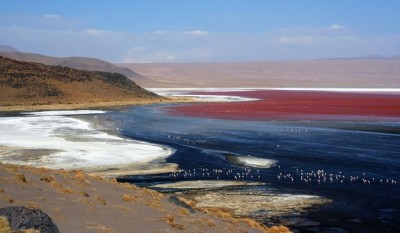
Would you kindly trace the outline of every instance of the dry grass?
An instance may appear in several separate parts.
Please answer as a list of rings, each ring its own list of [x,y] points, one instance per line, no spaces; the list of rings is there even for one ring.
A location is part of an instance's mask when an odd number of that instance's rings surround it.
[[[193,208],[195,208],[196,204],[197,203],[192,200],[187,199],[183,197],[179,197],[179,199],[188,205]]]
[[[286,227],[281,225],[279,226],[273,226],[267,229],[267,232],[270,233],[288,233],[292,232]]]
[[[100,195],[96,195],[95,199],[103,205],[107,205],[107,203],[104,197]]]
[[[0,216],[0,233],[40,233],[40,231],[39,230],[31,229],[16,231],[12,231],[11,227],[10,227],[8,219],[6,217]]]
[[[138,189],[137,186],[133,185],[134,184],[124,183],[120,183],[120,187],[121,186],[130,190],[137,190]]]
[[[83,191],[79,191],[79,194],[84,197],[89,197],[90,196],[87,192]]]
[[[166,221],[171,227],[181,230],[185,230],[187,228],[182,224],[176,223],[175,220],[174,215],[170,214],[167,214],[162,220]]]
[[[28,229],[26,230],[16,231],[12,233],[42,233],[38,230],[32,229]]]
[[[117,233],[117,232],[113,230],[113,229],[101,224],[93,224],[87,227],[89,229],[95,229],[99,231],[97,232],[106,233]]]
[[[62,184],[56,182],[52,182],[51,185],[51,186],[59,192],[61,193],[68,194],[72,194],[72,190],[63,186]]]
[[[12,233],[12,231],[10,227],[8,219],[6,217],[0,216],[0,233]]]
[[[218,217],[227,218],[233,218],[229,212],[230,211],[219,208],[215,208],[207,207],[209,208],[204,208],[198,209],[201,211],[207,214],[210,214]]]
[[[150,207],[153,208],[160,208],[161,206],[160,202],[160,198],[159,197],[155,197],[149,200],[147,200],[145,204]]]
[[[191,213],[185,208],[181,208],[179,211],[180,214],[184,216],[187,216]]]
[[[125,206],[121,205],[114,205],[113,207],[118,209],[124,212],[132,212],[131,209]]]
[[[134,201],[138,198],[137,197],[132,195],[126,194],[124,194],[122,199],[123,199],[124,202],[128,202],[129,203],[136,202]]]
[[[28,182],[24,174],[18,173],[15,175],[16,180],[20,181],[24,183],[28,183]]]
[[[6,170],[10,172],[17,172],[18,171],[18,167],[13,165],[7,164],[6,163],[5,168]]]
[[[55,177],[52,175],[44,175],[46,176],[42,176],[40,179],[40,181],[44,181],[48,183],[55,182]]]
[[[74,172],[74,179],[78,181],[83,183],[87,182],[85,178],[85,174],[82,170],[78,170]]]
[[[34,202],[28,202],[28,205],[27,203],[26,207],[31,208],[39,209],[40,207],[38,203]]]
[[[64,170],[60,170],[59,173],[60,174],[62,174],[65,179],[67,179],[71,178],[69,171]]]
[[[143,193],[153,197],[163,197],[163,194],[159,193],[159,192],[148,189],[143,189]]]

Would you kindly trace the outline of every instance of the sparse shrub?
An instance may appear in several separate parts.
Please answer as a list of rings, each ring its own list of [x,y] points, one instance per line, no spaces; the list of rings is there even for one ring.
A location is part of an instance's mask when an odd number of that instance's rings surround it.
[[[16,175],[16,179],[24,183],[28,183],[28,182],[24,174],[19,173],[17,174]]]
[[[122,201],[129,202],[134,202],[135,201],[137,197],[136,197],[132,195],[124,194],[122,199],[124,200]]]
[[[97,195],[96,198],[96,200],[100,202],[101,204],[106,205],[107,205],[107,203],[105,199],[103,199],[105,198],[100,195]]]
[[[31,208],[39,208],[39,207],[38,203],[34,202],[29,202],[26,206],[26,207]]]
[[[28,229],[26,230],[18,231],[12,233],[42,233],[38,230],[34,229]]]
[[[44,181],[48,183],[55,182],[55,177],[52,175],[48,176],[42,176],[40,179],[40,181]]]
[[[162,219],[169,223],[170,226],[177,229],[181,230],[185,230],[187,228],[184,225],[176,223],[174,220],[174,215],[170,214],[168,214]]]
[[[181,208],[179,211],[180,214],[185,216],[189,215],[190,212],[186,209],[185,208]]]
[[[83,171],[81,170],[77,170],[76,172],[75,170],[75,174],[74,178],[79,181],[81,182],[85,182],[85,175]]]
[[[143,192],[148,195],[154,197],[161,197],[164,195],[160,193],[159,192],[148,189],[144,189]]]
[[[279,226],[273,226],[267,229],[267,233],[288,233],[292,232],[286,227],[281,225]]]
[[[207,214],[211,214],[219,217],[226,218],[232,218],[231,214],[229,212],[219,208],[201,208],[200,210],[205,213]]]
[[[72,190],[63,186],[62,184],[56,182],[52,182],[51,184],[53,188],[57,190],[62,193],[71,194],[72,194]]]
[[[160,198],[156,197],[155,198],[151,198],[153,199],[147,201],[146,204],[148,206],[154,208],[159,208],[160,206]]]
[[[196,205],[196,203],[194,201],[186,199],[187,198],[180,197],[180,199],[179,197],[180,201],[182,201],[191,207],[195,207]]]
[[[79,193],[80,195],[85,197],[89,197],[89,194],[88,193],[84,191],[80,191]]]
[[[6,217],[0,216],[0,233],[12,233],[12,231],[10,227],[8,219]]]

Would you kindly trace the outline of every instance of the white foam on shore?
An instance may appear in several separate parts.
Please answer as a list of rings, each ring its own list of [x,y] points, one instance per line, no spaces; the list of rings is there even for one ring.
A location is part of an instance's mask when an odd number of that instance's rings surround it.
[[[153,92],[159,95],[166,96],[166,97],[170,96],[191,97],[197,100],[212,102],[233,102],[252,101],[256,101],[260,99],[255,98],[241,97],[243,96],[214,95],[200,94],[196,95],[190,94],[193,92],[237,92],[239,93],[245,91],[270,90],[295,91],[312,91],[325,92],[366,93],[377,93],[396,94],[400,94],[400,88],[300,88],[295,87],[291,88],[148,88],[148,90]]]
[[[149,88],[147,89],[158,94],[162,95],[166,95],[170,93],[175,94],[179,94],[179,93],[183,94],[193,92],[237,92],[246,91],[267,90],[275,90],[298,91],[316,91],[339,92],[356,92],[379,93],[400,93],[400,88],[315,88],[293,87],[283,88],[261,87],[255,87],[253,88]]]
[[[226,187],[235,186],[250,186],[265,185],[265,183],[257,182],[235,181],[213,180],[199,180],[195,181],[182,181],[170,183],[165,183],[153,185],[150,187],[169,189],[210,189]]]
[[[256,101],[260,99],[255,98],[251,98],[236,96],[218,95],[195,95],[189,94],[187,95],[172,95],[172,96],[191,97],[194,99],[203,101],[212,102],[235,102],[252,101]]]
[[[237,158],[236,156],[237,163],[239,163],[245,166],[253,167],[258,168],[270,168],[276,166],[276,165],[278,162],[277,160],[260,158],[249,156],[248,157],[244,157],[238,156]]]
[[[219,92],[220,89],[216,88],[149,88],[148,90],[160,95],[168,97],[168,96],[185,97],[190,97],[197,100],[211,102],[236,102],[251,101],[255,101],[260,100],[257,98],[251,98],[238,96],[226,95],[210,95],[192,94],[190,93],[198,91],[205,92],[213,92],[211,91]]]
[[[400,88],[268,88],[264,89],[262,88],[260,89],[256,88],[259,90],[269,90],[267,89],[276,90],[297,91],[312,91],[333,92],[338,92],[357,93],[400,93]]]
[[[0,160],[7,163],[22,164],[59,169],[78,169],[115,166],[132,163],[138,163],[149,162],[157,159],[166,158],[175,152],[172,148],[140,141],[127,139],[100,131],[92,128],[90,123],[85,121],[61,115],[88,114],[97,114],[104,111],[57,111],[51,112],[43,112],[29,113],[34,116],[0,117],[0,146],[5,146],[26,149],[50,150],[55,152],[50,154],[39,156],[34,159],[21,156],[9,156],[0,154]]]
[[[101,114],[106,113],[106,111],[98,110],[67,110],[63,111],[46,111],[34,112],[30,112],[20,113],[25,115],[44,116],[59,116],[78,115],[84,115],[97,114]]]
[[[400,94],[400,88],[300,88],[295,87],[291,88],[148,88],[148,90],[156,93],[163,96],[176,96],[191,97],[196,99],[201,100],[212,102],[230,102],[253,101],[260,100],[256,98],[249,98],[240,96],[216,95],[212,95],[202,94],[194,95],[190,93],[195,92],[237,92],[239,93],[244,91],[271,90],[294,91],[311,91],[324,92],[359,93],[375,93],[396,94]]]

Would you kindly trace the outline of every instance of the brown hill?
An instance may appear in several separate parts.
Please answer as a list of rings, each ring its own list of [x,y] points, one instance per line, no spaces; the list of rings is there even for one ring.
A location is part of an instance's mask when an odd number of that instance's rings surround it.
[[[13,48],[9,46],[0,46],[0,56],[6,57],[20,61],[32,62],[41,63],[48,65],[52,65],[63,66],[78,69],[92,71],[101,71],[115,73],[119,73],[130,78],[134,80],[139,80],[146,78],[142,76],[128,68],[123,67],[119,67],[111,63],[101,60],[93,58],[81,57],[72,57],[60,58],[42,55],[41,54],[25,53],[19,52]]]
[[[111,101],[128,101],[160,98],[159,96],[140,87],[123,75],[116,73],[110,73],[98,71],[85,71],[59,66],[50,66],[38,63],[31,63],[18,61],[0,56],[0,106],[13,105],[58,104],[85,103],[89,103]]]

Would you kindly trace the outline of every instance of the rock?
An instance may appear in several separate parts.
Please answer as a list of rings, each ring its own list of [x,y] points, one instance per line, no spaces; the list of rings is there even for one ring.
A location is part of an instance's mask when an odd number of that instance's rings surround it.
[[[8,207],[0,208],[0,216],[3,216],[7,218],[10,224],[11,229],[14,231],[33,229],[38,230],[42,233],[59,233],[58,228],[48,215],[39,209],[32,208],[28,208],[21,206],[14,206]]]

